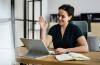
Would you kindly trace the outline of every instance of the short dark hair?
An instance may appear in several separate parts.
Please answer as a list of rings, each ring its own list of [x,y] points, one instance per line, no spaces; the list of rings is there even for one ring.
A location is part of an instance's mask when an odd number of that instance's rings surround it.
[[[64,4],[58,8],[61,9],[65,10],[68,14],[68,16],[72,16],[73,18],[74,14],[74,7],[68,4]]]

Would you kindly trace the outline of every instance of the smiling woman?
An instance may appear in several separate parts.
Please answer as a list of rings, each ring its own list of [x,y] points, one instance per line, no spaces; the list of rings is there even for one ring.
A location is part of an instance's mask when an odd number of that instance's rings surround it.
[[[55,25],[51,27],[48,33],[48,35],[46,35],[46,31],[48,27],[48,22],[41,16],[39,19],[40,26],[41,30],[41,38],[46,45],[48,47],[53,41],[53,45],[56,53],[59,54],[65,53],[68,52],[88,52],[88,47],[87,42],[83,34],[79,28],[71,22],[72,17],[73,19],[74,13],[74,7],[68,4],[63,4],[65,5],[61,5],[58,9],[58,24]]]

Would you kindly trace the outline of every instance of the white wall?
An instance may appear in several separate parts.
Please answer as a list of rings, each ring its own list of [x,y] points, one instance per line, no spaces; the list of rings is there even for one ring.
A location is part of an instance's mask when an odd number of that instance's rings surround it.
[[[21,38],[23,38],[24,34],[24,29],[23,31],[24,28],[23,23],[25,22],[21,21],[15,21],[15,37],[16,41],[15,39],[16,43],[16,47],[23,46],[23,44],[20,39]],[[23,19],[23,15],[24,11],[23,13],[24,7],[24,0],[15,0],[15,19]]]
[[[58,7],[62,5],[63,4],[70,4],[74,6],[75,8],[75,15],[79,15],[81,13],[93,13],[91,12],[96,13],[94,12],[100,13],[100,6],[99,8],[100,4],[100,0],[48,0],[48,14],[53,13],[57,13]]]
[[[23,1],[25,0],[15,0],[15,18],[18,19],[23,19],[23,10],[24,6],[22,5],[24,5]]]
[[[0,59],[1,57],[0,61],[0,65],[13,65],[14,63],[15,57],[14,52],[14,48],[13,37],[12,32],[11,21],[5,21],[7,22],[2,23],[4,22],[0,23]]]
[[[10,12],[11,14],[11,9],[10,4],[11,6],[10,1],[11,0],[0,0],[0,19],[3,18],[10,18],[11,17]]]
[[[24,34],[24,30],[23,32],[24,26],[23,21],[15,21],[15,37],[16,41],[15,39],[16,45],[15,43],[16,47],[23,46],[23,44],[20,39],[21,38],[23,38]]]
[[[48,14],[48,1],[50,0],[42,0],[42,15],[47,19],[48,19],[47,15],[48,16],[47,12]]]
[[[15,56],[14,53],[15,55],[14,51],[14,47],[13,34],[12,29],[11,16],[11,0],[0,0],[0,65],[13,65],[15,60]]]

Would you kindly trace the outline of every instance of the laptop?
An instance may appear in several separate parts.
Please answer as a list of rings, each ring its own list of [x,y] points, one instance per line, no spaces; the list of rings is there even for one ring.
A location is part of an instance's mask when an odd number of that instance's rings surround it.
[[[27,56],[35,58],[39,58],[44,57],[49,55],[49,50],[48,49],[42,41],[43,40],[39,40],[31,39],[21,38],[21,40],[25,46],[25,47],[29,49],[29,52],[24,56]]]

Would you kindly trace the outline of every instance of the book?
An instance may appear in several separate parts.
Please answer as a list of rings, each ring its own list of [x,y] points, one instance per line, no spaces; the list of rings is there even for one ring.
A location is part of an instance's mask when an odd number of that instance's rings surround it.
[[[90,60],[90,58],[84,55],[79,53],[70,52],[66,54],[55,55],[55,58],[59,61],[72,60]]]

